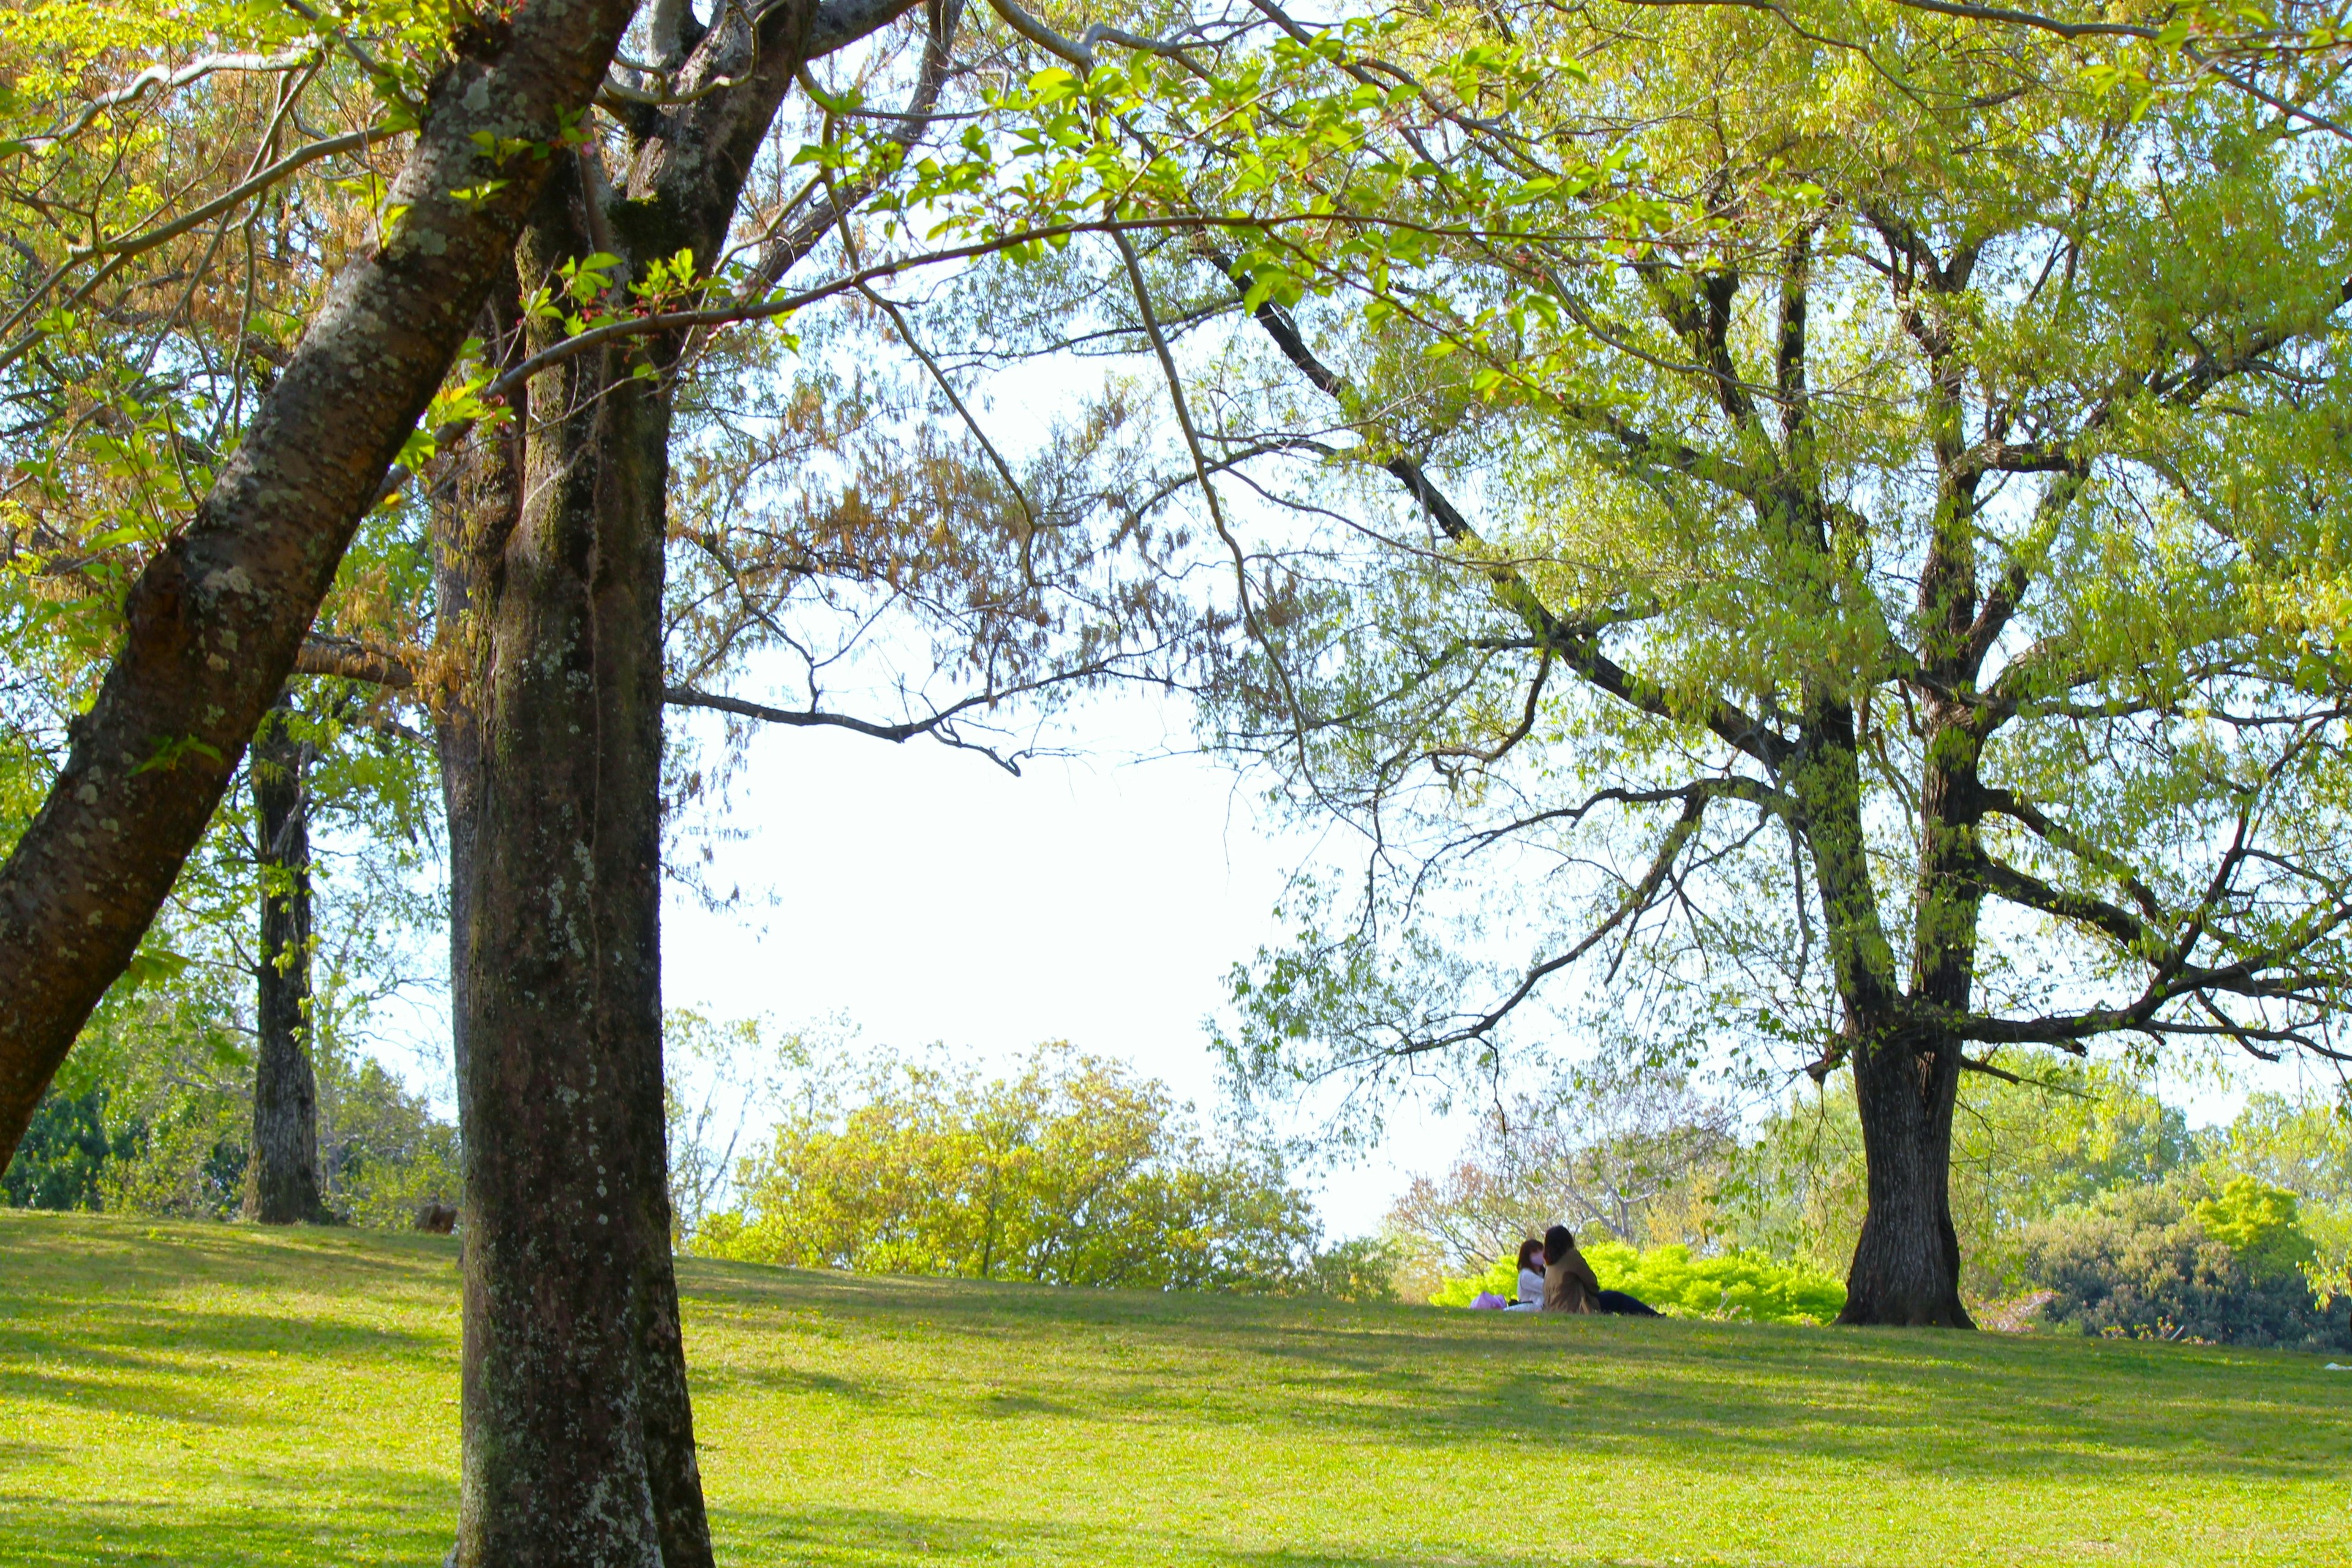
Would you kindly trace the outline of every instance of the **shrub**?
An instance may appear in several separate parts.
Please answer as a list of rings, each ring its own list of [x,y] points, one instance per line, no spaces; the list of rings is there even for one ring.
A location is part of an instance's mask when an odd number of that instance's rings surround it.
[[[1695,1258],[1686,1246],[1668,1245],[1640,1252],[1622,1242],[1600,1243],[1584,1250],[1602,1288],[1626,1291],[1664,1312],[1688,1317],[1777,1322],[1827,1323],[1844,1305],[1847,1291],[1843,1282],[1801,1261],[1778,1263],[1759,1253],[1737,1250]]]
[[[1517,1272],[1514,1258],[1507,1256],[1496,1260],[1483,1275],[1447,1279],[1427,1298],[1429,1304],[1441,1307],[1467,1307],[1480,1293],[1492,1293],[1508,1300],[1517,1293]]]
[[[2027,1282],[2053,1293],[2040,1317],[2048,1325],[2084,1333],[2320,1350],[2349,1345],[2343,1325],[2324,1315],[2300,1265],[2312,1257],[2312,1245],[2297,1225],[2294,1196],[2242,1175],[2214,1194],[2191,1205],[2173,1190],[2157,1187],[2110,1194],[2028,1228],[2020,1243],[2020,1268]]]
[[[350,1224],[378,1228],[408,1229],[417,1208],[425,1201],[454,1204],[461,1192],[457,1129],[435,1116],[429,1102],[371,1058],[356,1063],[332,1062],[321,1075],[320,1173],[329,1209]]]
[[[230,1097],[200,1085],[175,1088],[148,1100],[127,1158],[109,1159],[99,1176],[99,1207],[115,1212],[181,1218],[225,1219],[235,1215],[241,1204],[247,1163],[250,1112]]]
[[[1120,1064],[1051,1046],[1039,1048],[1018,1077],[982,1083],[974,1074],[884,1061],[849,1087],[818,1081],[740,1173],[741,1211],[708,1215],[688,1243],[694,1251],[746,1260],[875,1273],[943,1275],[1065,1285],[1377,1297],[1391,1289],[1387,1249],[1369,1240],[1324,1251],[1311,1204],[1274,1152],[1207,1143],[1161,1082],[1139,1079]]]
[[[1582,1249],[1602,1288],[1626,1291],[1669,1316],[1776,1322],[1826,1323],[1843,1307],[1846,1292],[1843,1282],[1801,1262],[1780,1264],[1758,1253],[1737,1251],[1696,1258],[1685,1246],[1673,1244],[1641,1251],[1622,1242],[1598,1242]],[[1505,1256],[1483,1275],[1449,1280],[1429,1298],[1432,1305],[1465,1307],[1483,1290],[1508,1297],[1516,1292],[1516,1259]]]
[[[2267,1279],[2300,1275],[2316,1256],[2316,1248],[2300,1225],[2298,1199],[2290,1192],[2241,1173],[2229,1180],[2218,1194],[2199,1201],[2189,1212],[2207,1234],[2229,1246],[2252,1278]]]
[[[110,1137],[106,1122],[109,1089],[102,1084],[75,1097],[54,1086],[41,1100],[0,1182],[0,1192],[11,1206],[61,1210],[99,1208],[101,1201],[100,1178],[109,1161],[127,1159],[137,1150],[144,1130],[128,1127]]]

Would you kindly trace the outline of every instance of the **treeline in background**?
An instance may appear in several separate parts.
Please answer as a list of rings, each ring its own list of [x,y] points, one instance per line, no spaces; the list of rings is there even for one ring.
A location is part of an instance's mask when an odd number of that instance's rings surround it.
[[[1851,1092],[1832,1076],[1750,1116],[1658,1070],[1587,1071],[1488,1109],[1452,1167],[1412,1179],[1375,1235],[1327,1237],[1299,1149],[1225,1113],[1207,1119],[1129,1065],[1051,1043],[993,1075],[935,1052],[912,1056],[857,1048],[841,1028],[784,1033],[681,1010],[669,1015],[672,1206],[680,1251],[803,1268],[1094,1288],[1237,1291],[1465,1304],[1482,1289],[1508,1294],[1518,1240],[1557,1221],[1577,1229],[1602,1280],[1681,1315],[1791,1321],[1833,1318],[1865,1204],[1864,1159]],[[2312,1349],[2352,1346],[2352,1123],[2331,1095],[2255,1092],[2229,1123],[2196,1130],[2144,1073],[2055,1056],[2021,1059],[2017,1082],[1971,1079],[1956,1125],[1952,1193],[1970,1309],[1987,1327]],[[233,964],[194,965],[110,1002],[4,1177],[9,1205],[228,1220],[239,1213],[247,1161],[252,1052]],[[404,1228],[421,1204],[456,1201],[462,1165],[456,1128],[350,1038],[330,1026],[316,1031],[321,1169],[331,1216],[351,1225]]]
[[[1971,1077],[1955,1121],[1951,1194],[1969,1310],[1984,1327],[2310,1349],[2344,1348],[2352,1300],[2352,1124],[2333,1095],[2254,1092],[2229,1123],[2193,1131],[2181,1106],[2166,1103],[2145,1073],[2052,1055],[2019,1058],[2016,1082]],[[1862,1141],[1850,1087],[1834,1075],[1748,1120],[1671,1076],[1600,1074],[1573,1079],[1554,1094],[1495,1109],[1452,1170],[1413,1181],[1388,1217],[1402,1294],[1463,1303],[1482,1288],[1506,1291],[1519,1239],[1559,1219],[1581,1230],[1602,1283],[1692,1314],[1825,1322],[1838,1311],[1867,1195]]]

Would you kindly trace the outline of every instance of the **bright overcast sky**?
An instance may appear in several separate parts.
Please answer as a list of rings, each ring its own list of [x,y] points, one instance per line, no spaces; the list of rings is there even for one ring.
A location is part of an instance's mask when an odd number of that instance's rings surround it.
[[[1194,754],[1152,755],[1190,746],[1186,702],[1135,690],[1095,700],[1066,730],[1087,754],[1032,761],[1015,779],[982,756],[919,741],[898,746],[837,731],[772,730],[761,733],[731,791],[729,824],[750,837],[723,851],[719,881],[740,880],[748,893],[739,911],[717,914],[674,895],[665,914],[665,999],[730,1018],[766,1014],[786,1027],[845,1016],[867,1044],[911,1049],[938,1042],[992,1063],[1054,1038],[1130,1062],[1211,1111],[1218,1095],[1202,1020],[1223,1003],[1223,974],[1276,932],[1271,914],[1288,873],[1311,845],[1281,837],[1258,811],[1257,792],[1215,762]],[[1371,1229],[1409,1172],[1436,1168],[1459,1149],[1462,1127],[1400,1117],[1382,1157],[1320,1182],[1324,1219],[1336,1236]]]

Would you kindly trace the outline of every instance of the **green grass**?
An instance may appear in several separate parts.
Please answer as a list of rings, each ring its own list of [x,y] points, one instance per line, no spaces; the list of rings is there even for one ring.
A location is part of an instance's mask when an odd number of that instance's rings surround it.
[[[1580,1563],[1934,1565],[1986,1563],[2308,1564],[2352,1563],[2352,1380],[2304,1355],[2115,1342],[1574,1319],[870,1279],[688,1261],[680,1268],[707,1483],[722,1563],[852,1565],[932,1563],[1359,1568],[1440,1562],[1507,1568]],[[454,1245],[438,1237],[174,1225],[0,1211],[0,1558],[14,1568],[76,1563],[437,1564],[455,1518],[457,1323]]]

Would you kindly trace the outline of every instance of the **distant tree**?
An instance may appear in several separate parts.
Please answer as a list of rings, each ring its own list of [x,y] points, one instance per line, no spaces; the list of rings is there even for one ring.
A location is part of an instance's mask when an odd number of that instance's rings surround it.
[[[2231,1122],[2200,1132],[2197,1142],[2200,1159],[2212,1169],[2244,1173],[2294,1194],[2306,1210],[2314,1202],[2341,1208],[2352,1207],[2352,1113],[2341,1093],[2307,1093],[2298,1096],[2262,1090],[2250,1095]]]
[[[886,1061],[852,1084],[824,1088],[787,1112],[770,1142],[744,1164],[741,1211],[708,1219],[696,1245],[719,1256],[865,1272],[944,1275],[1073,1286],[1380,1294],[1382,1261],[1373,1247],[1323,1254],[1310,1203],[1270,1152],[1207,1143],[1161,1083],[1139,1079],[1119,1064],[1052,1045],[1034,1052],[1017,1077],[982,1081],[976,1074]]]
[[[317,1081],[309,1045],[311,1024],[312,904],[309,748],[289,729],[290,700],[283,697],[257,729],[249,756],[259,908],[255,1016],[257,1040],[251,1149],[244,1201],[246,1216],[265,1224],[285,1224],[325,1218],[318,1152]]]
[[[336,1054],[326,1058],[320,1079],[320,1157],[325,1205],[333,1215],[351,1224],[383,1229],[408,1229],[420,1205],[428,1202],[454,1205],[462,1188],[462,1160],[457,1126],[436,1112],[427,1098],[408,1088],[375,1059]]]
[[[1369,847],[1361,902],[1306,911],[1299,938],[1237,974],[1236,1068],[1259,1085],[1492,1068],[1549,989],[1589,982],[1591,1006],[1851,1086],[1869,1201],[1851,1257],[1847,1322],[1967,1324],[1950,1167],[1960,1079],[2028,1046],[2081,1053],[2125,1040],[2327,1053],[2352,981],[2352,846],[2340,808],[2352,741],[2342,649],[2348,278],[2345,142],[2205,73],[2152,100],[2100,86],[2098,45],[1918,10],[1831,0],[1794,7],[1489,8],[1494,44],[1575,59],[1497,115],[1524,133],[1507,147],[1466,134],[1433,154],[1455,182],[1428,195],[1429,258],[1348,268],[1344,250],[1253,258],[1244,310],[1266,346],[1220,361],[1218,450],[1255,456],[1310,537],[1268,543],[1258,563],[1283,610],[1228,687],[1219,739],[1279,771],[1303,813],[1360,825]],[[1600,184],[1531,168],[1532,147],[1606,145],[1652,205],[1611,252]],[[2341,72],[2315,65],[2306,111],[2342,124]]]
[[[2197,1136],[2199,1161],[2210,1184],[2224,1185],[2231,1176],[2242,1173],[2295,1196],[2299,1225],[2315,1245],[2315,1255],[2305,1270],[2325,1302],[2352,1301],[2352,1110],[2340,1091],[2294,1094],[2254,1092],[2230,1124],[2205,1130]]]
[[[803,1035],[790,1034],[770,1045],[763,1024],[758,1019],[719,1020],[691,1008],[670,1008],[663,1020],[664,1098],[669,1195],[674,1246],[688,1251],[707,1219],[722,1212],[738,1177],[738,1150],[781,1074],[806,1072],[814,1058]]]

